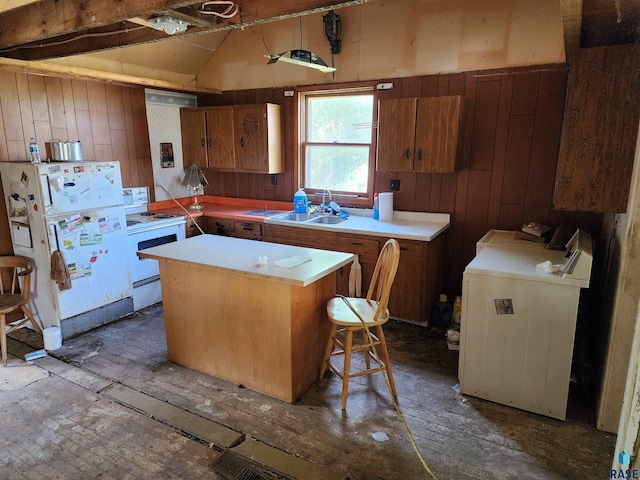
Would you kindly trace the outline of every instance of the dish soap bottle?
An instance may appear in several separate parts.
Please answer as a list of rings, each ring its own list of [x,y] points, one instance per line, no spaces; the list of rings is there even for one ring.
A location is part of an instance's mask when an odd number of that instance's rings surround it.
[[[303,189],[304,188],[300,188],[295,194],[293,198],[294,208],[294,213],[306,213],[307,209],[307,205],[308,199],[306,194]]]
[[[378,193],[374,193],[373,210],[373,219],[378,220],[379,220],[379,200]]]

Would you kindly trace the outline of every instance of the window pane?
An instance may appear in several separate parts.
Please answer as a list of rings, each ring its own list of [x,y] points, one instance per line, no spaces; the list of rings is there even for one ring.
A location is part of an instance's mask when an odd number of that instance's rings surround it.
[[[363,193],[367,193],[369,154],[369,145],[361,147],[327,146],[306,146],[306,159],[305,186],[310,188]]]
[[[372,131],[373,95],[353,95],[349,96],[343,96],[308,98],[308,119],[309,133],[308,142],[319,143],[370,143]],[[356,128],[357,124],[364,125],[365,128]]]

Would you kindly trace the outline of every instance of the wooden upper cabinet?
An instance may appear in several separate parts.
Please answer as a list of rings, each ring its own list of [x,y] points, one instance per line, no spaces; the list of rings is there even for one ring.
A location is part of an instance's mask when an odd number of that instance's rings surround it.
[[[379,105],[377,170],[386,171],[413,171],[413,160],[415,140],[416,118],[416,112],[417,98],[405,98],[403,99],[381,100]]]
[[[257,105],[234,105],[234,140],[237,171],[269,174],[282,173],[283,169],[281,122],[281,106],[273,104],[261,104]]]
[[[183,159],[185,168],[193,164],[203,168],[207,167],[207,144],[206,131],[205,112],[200,109],[184,108],[180,110]]]
[[[580,49],[575,55],[571,66],[558,160],[554,198],[554,207],[561,210],[617,213],[626,212],[636,146],[640,109],[640,46],[632,44]]]
[[[460,166],[462,136],[461,131],[464,115],[464,98],[460,96],[435,97],[412,98],[381,100],[379,106],[379,128],[377,169],[389,171],[407,171],[436,173],[455,172]]]
[[[419,172],[444,173],[456,171],[460,166],[463,136],[460,131],[464,115],[464,98],[460,96],[445,96],[443,97],[427,97],[418,99],[417,117],[415,138],[414,171]]]
[[[193,164],[213,170],[273,174],[283,172],[281,117],[281,106],[273,104],[261,104],[192,108],[181,108],[181,125],[183,152],[186,166]]]
[[[233,107],[228,106],[216,107],[206,109],[207,135],[207,147],[208,165],[211,169],[223,171],[233,171],[235,167],[234,142],[233,117]]]

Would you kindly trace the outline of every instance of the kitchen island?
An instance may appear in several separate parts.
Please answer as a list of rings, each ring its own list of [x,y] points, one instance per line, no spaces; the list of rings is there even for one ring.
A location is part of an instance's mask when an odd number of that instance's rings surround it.
[[[326,303],[335,293],[335,271],[354,260],[351,254],[212,235],[202,235],[140,251],[137,256],[159,260],[168,358],[174,362],[288,402],[293,402],[317,379],[330,329],[330,323],[326,317]],[[289,260],[302,263],[292,267],[280,266],[275,263]],[[260,257],[267,257],[266,264],[260,265]]]

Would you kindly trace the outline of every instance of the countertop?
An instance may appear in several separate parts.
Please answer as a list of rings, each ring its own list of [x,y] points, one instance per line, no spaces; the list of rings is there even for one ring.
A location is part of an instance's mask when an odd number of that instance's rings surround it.
[[[300,286],[306,286],[347,264],[352,263],[354,254],[329,251],[221,236],[217,235],[205,234],[150,248],[138,252],[139,257],[161,260],[172,260],[220,269]],[[286,259],[294,256],[311,260],[291,268],[277,266],[275,261]],[[259,257],[268,257],[266,265],[259,265]],[[188,275],[187,268],[184,275]]]
[[[268,216],[246,215],[247,211],[262,210],[274,211],[284,213],[292,210],[292,202],[287,202],[247,199],[203,195],[198,197],[199,202],[204,208],[200,211],[187,209],[194,199],[189,197],[177,199],[185,207],[193,217],[210,216],[301,228],[376,236],[392,237],[398,239],[404,239],[422,241],[431,241],[447,229],[450,224],[450,214],[395,211],[393,221],[385,222],[372,219],[372,209],[360,209],[344,208],[350,215],[348,220],[339,224],[310,224],[302,222],[293,222],[281,221]],[[171,200],[151,203],[148,208],[151,211],[161,211],[174,214],[187,216],[184,210],[179,207]]]
[[[511,279],[516,279],[587,288],[589,284],[589,279],[574,278],[571,274],[555,273],[547,273],[535,266],[548,260],[554,265],[562,265],[566,262],[565,251],[542,249],[528,249],[511,246],[494,246],[490,245],[484,247],[481,251],[467,266],[464,273],[486,275]]]

